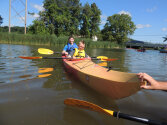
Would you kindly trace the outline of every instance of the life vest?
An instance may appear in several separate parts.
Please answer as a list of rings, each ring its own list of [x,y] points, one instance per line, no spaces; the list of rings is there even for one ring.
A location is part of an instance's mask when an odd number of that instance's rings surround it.
[[[75,51],[74,56],[78,58],[85,58],[86,54],[84,50],[80,50],[76,48],[75,47]]]
[[[76,43],[72,43],[74,44],[72,45],[69,43],[67,43],[67,52],[71,52],[72,51],[76,49],[74,48],[78,48],[78,47]]]

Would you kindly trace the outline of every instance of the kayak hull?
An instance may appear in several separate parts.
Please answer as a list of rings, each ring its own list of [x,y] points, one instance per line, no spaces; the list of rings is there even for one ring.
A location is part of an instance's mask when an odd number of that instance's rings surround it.
[[[129,96],[135,93],[140,90],[140,81],[137,76],[137,75],[132,73],[128,73],[110,70],[111,71],[107,71],[109,70],[96,64],[92,61],[90,59],[86,59],[77,61],[72,61],[65,59],[63,59],[63,62],[67,72],[71,74],[78,79],[83,83],[90,87],[96,91],[106,96],[110,97],[114,99],[117,99]]]

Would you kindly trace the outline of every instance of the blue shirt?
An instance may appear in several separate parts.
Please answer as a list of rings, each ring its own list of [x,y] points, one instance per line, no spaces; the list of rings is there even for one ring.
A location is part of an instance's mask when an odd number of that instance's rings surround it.
[[[75,50],[75,48],[78,48],[77,44],[75,43],[74,42],[72,46],[70,43],[67,43],[67,46],[66,44],[63,50],[67,52],[70,52]]]

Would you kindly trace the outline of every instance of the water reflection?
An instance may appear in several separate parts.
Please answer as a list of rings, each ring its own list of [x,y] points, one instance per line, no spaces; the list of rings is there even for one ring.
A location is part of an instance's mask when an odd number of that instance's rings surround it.
[[[142,90],[129,97],[117,100],[113,100],[102,95],[94,91],[73,77],[66,73],[63,67],[62,60],[52,60],[48,59],[34,60],[25,60],[14,57],[23,56],[42,56],[37,51],[38,48],[46,48],[61,52],[61,47],[31,46],[0,44],[0,105],[1,124],[6,125],[11,124],[16,125],[21,124],[30,125],[43,124],[54,124],[56,123],[61,125],[78,124],[103,124],[107,125],[114,124],[123,125],[121,124],[130,125],[134,125],[134,122],[119,119],[119,120],[102,114],[75,108],[68,107],[63,104],[64,99],[69,98],[75,98],[91,102],[104,108],[123,112],[129,114],[148,118],[167,122],[166,114],[167,110],[166,106],[167,102],[166,98],[167,94],[165,91]],[[159,51],[152,50],[148,50],[144,53],[140,53],[134,50],[126,49],[87,49],[87,53],[92,57],[97,56],[106,56],[109,58],[118,58],[118,60],[110,62],[107,62],[107,67],[111,66],[114,70],[137,73],[140,72],[146,72],[158,80],[167,81],[167,54],[163,53],[159,53]],[[49,55],[59,57],[62,55]],[[106,66],[106,62],[104,62],[103,66]],[[42,76],[46,74],[46,78]],[[101,62],[95,61],[97,63]]]
[[[0,56],[1,54],[0,63],[0,77],[1,75],[0,83],[15,83],[23,80],[32,79],[38,77],[47,77],[51,75],[52,74],[43,74],[41,73],[49,72],[53,71],[53,68],[38,68],[38,66],[36,66],[36,61],[30,60],[24,60],[17,57],[23,55],[28,56],[33,54],[34,55],[36,54],[31,52],[35,51],[34,50],[27,46],[20,45],[16,45],[0,44]]]
[[[167,62],[166,54],[162,54],[155,50],[147,50],[147,51],[143,53],[139,53],[133,50],[127,50],[126,52],[125,65],[123,66],[128,67],[130,73],[131,72],[137,73],[140,72],[145,72],[152,76],[156,79],[162,81],[166,81],[167,79],[167,75],[166,68],[167,70],[166,60]]]

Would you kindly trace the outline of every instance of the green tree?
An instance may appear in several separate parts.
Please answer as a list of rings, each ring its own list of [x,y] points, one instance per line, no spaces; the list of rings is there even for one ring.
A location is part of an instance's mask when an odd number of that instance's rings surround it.
[[[80,0],[68,0],[67,3],[67,8],[66,13],[68,14],[66,14],[69,21],[68,25],[67,26],[66,31],[70,32],[69,33],[69,35],[71,35],[75,34],[79,35],[79,25],[80,19],[81,7]]]
[[[11,32],[15,32],[23,34],[24,32],[24,27],[14,26],[15,27],[11,27]]]
[[[88,37],[89,39],[90,35],[90,31],[89,30],[90,24],[87,16],[85,14],[83,15],[82,16],[83,21],[82,26],[80,32],[83,37]]]
[[[9,31],[9,27],[7,26],[3,26],[1,27],[0,28],[0,32],[8,32]]]
[[[81,3],[80,5],[79,0],[45,0],[44,3],[44,5],[45,11],[40,14],[41,16],[41,21],[42,19],[45,23],[47,27],[51,24],[54,26],[54,32],[57,36],[64,35],[69,35],[78,33],[79,20],[80,14],[80,9]]]
[[[80,23],[81,27],[80,32],[83,37],[90,37],[90,25],[91,27],[90,21],[92,13],[92,11],[90,6],[87,2],[82,9],[82,10],[81,14],[82,12],[81,17],[81,25]]]
[[[100,24],[100,17],[101,13],[100,8],[99,10],[95,3],[93,3],[92,5],[91,3],[91,8],[92,14],[91,12],[92,16],[91,14],[90,26],[91,24],[90,29],[91,37],[98,34],[100,30],[99,26]]]
[[[43,6],[45,10],[39,13],[40,16],[36,21],[35,20],[33,25],[29,27],[29,31],[35,33],[42,34],[45,32],[49,33],[50,34],[56,34],[57,36],[68,35],[80,35],[80,34],[85,37],[91,37],[99,32],[100,16],[101,12],[98,8],[94,2],[91,6],[87,3],[82,7],[81,3],[80,5],[80,0],[44,0],[44,2]],[[41,27],[41,28],[38,27],[42,26]],[[37,30],[39,31],[34,31]]]
[[[93,36],[98,34],[100,30],[99,28],[100,22],[100,18],[101,12],[98,8],[95,3],[91,4],[91,6],[87,3],[83,6],[81,14],[81,25],[80,25],[81,27],[80,32],[83,37],[87,37],[91,38]]]
[[[116,41],[119,45],[120,44],[127,41],[128,39],[128,35],[132,35],[134,32],[136,28],[135,24],[132,21],[130,16],[126,14],[114,14],[113,16],[109,16],[107,19],[107,21],[105,25],[103,30],[101,31],[103,39],[104,40]]]
[[[44,35],[49,34],[49,32],[48,27],[47,29],[43,21],[38,20],[34,20],[33,23],[33,25],[30,25],[29,28],[29,33],[35,34],[39,34]]]
[[[3,22],[3,19],[0,14],[0,26]]]

